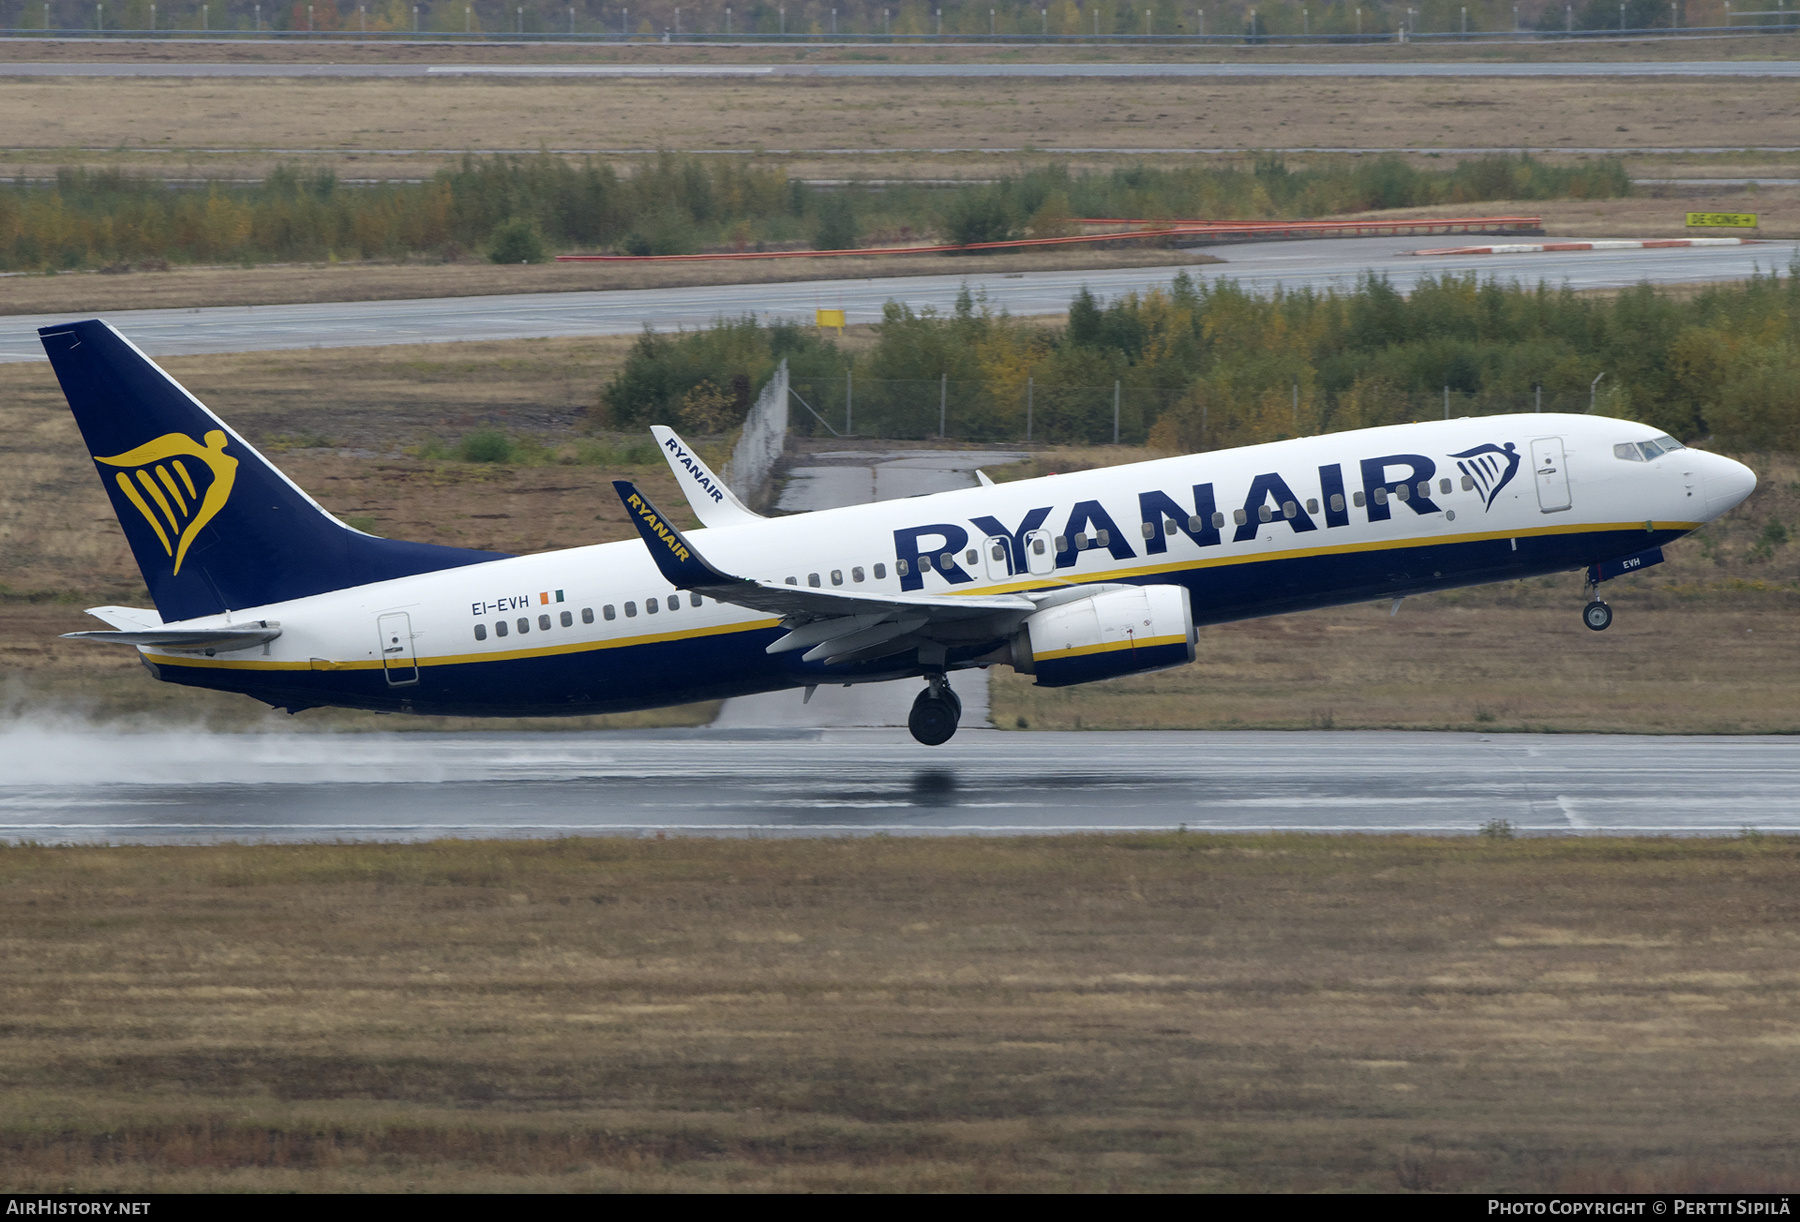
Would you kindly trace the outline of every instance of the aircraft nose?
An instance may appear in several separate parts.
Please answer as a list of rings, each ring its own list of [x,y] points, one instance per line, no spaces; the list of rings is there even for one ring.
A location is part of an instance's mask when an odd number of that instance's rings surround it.
[[[1756,489],[1757,481],[1755,473],[1746,465],[1719,455],[1708,454],[1702,471],[1709,519],[1718,517],[1744,501]]]

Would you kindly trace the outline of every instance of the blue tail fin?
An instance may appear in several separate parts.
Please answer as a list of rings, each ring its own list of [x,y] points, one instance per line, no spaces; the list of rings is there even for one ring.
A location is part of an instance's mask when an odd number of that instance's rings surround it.
[[[330,515],[122,335],[100,320],[41,328],[40,336],[154,601],[166,623],[257,606],[373,582],[504,558],[504,554],[381,539],[354,530]]]

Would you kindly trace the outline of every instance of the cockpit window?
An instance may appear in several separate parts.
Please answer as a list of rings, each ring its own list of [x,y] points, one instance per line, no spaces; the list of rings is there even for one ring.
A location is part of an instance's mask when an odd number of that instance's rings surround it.
[[[1681,443],[1669,435],[1660,435],[1651,440],[1633,443],[1618,443],[1613,448],[1615,457],[1628,461],[1641,462],[1653,460],[1667,453],[1686,448]]]

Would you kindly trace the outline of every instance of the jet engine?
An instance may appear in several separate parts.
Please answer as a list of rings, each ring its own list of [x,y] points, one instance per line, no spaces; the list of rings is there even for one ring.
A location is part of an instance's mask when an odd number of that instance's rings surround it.
[[[1114,588],[1047,607],[1025,620],[1011,643],[1011,663],[1020,673],[1035,674],[1037,686],[1066,686],[1124,675],[1171,668],[1191,662],[1195,657],[1193,620],[1189,592],[1185,587],[1165,584]]]

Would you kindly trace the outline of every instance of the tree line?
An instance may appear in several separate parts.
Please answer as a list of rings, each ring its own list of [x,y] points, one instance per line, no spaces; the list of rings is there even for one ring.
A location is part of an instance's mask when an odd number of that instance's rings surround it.
[[[1082,217],[1277,219],[1428,205],[1462,206],[1489,200],[1596,199],[1629,194],[1630,177],[1615,158],[1553,165],[1525,156],[1486,156],[1423,168],[1397,156],[1319,159],[1297,168],[1278,156],[1257,157],[1250,165],[1208,164],[1082,172],[1055,163],[1026,173],[949,189],[901,184],[813,187],[760,160],[658,154],[638,160],[624,174],[607,162],[542,155],[466,155],[425,182],[346,186],[328,171],[280,166],[261,182],[190,189],[111,169],[65,168],[48,184],[21,180],[0,184],[0,271],[66,270],[150,263],[244,263],[332,259],[488,257],[500,262],[535,262],[558,250],[661,254],[794,247],[844,249],[863,244],[934,240],[960,244],[1065,233]]]
[[[1515,6],[1508,0],[1416,0],[1412,3],[1335,0],[1243,0],[1199,6],[1170,0],[1001,0],[962,4],[931,0],[795,0],[728,4],[723,0],[644,3],[489,0],[327,0],[257,3],[252,0],[160,0],[116,0],[98,5],[82,0],[0,0],[0,25],[10,30],[67,29],[155,31],[273,31],[351,34],[578,34],[659,38],[665,32],[687,35],[895,37],[1190,35],[1262,40],[1270,37],[1323,36],[1391,39],[1402,24],[1413,33],[1439,34],[1527,29],[1548,32],[1714,26],[1724,24],[1724,0],[1680,0],[1674,10],[1663,0],[1628,0],[1624,14],[1615,0],[1587,0],[1571,5],[1553,0],[1531,0]],[[1780,13],[1741,10],[1734,25],[1775,25]]]
[[[889,302],[872,346],[855,354],[811,328],[739,319],[678,336],[646,333],[597,401],[597,424],[622,429],[667,422],[700,434],[722,432],[740,420],[752,393],[784,358],[806,409],[792,410],[797,432],[845,431],[899,438],[945,435],[974,440],[1033,440],[1085,443],[1146,442],[1168,451],[1198,451],[1419,419],[1525,411],[1589,411],[1642,421],[1688,441],[1708,441],[1733,450],[1800,450],[1800,267],[1689,294],[1644,285],[1606,295],[1480,279],[1474,272],[1427,279],[1406,295],[1375,275],[1346,290],[1251,293],[1229,280],[1197,281],[1182,272],[1168,288],[1103,300],[1083,289],[1060,326],[1011,317],[967,293],[945,314]]]

